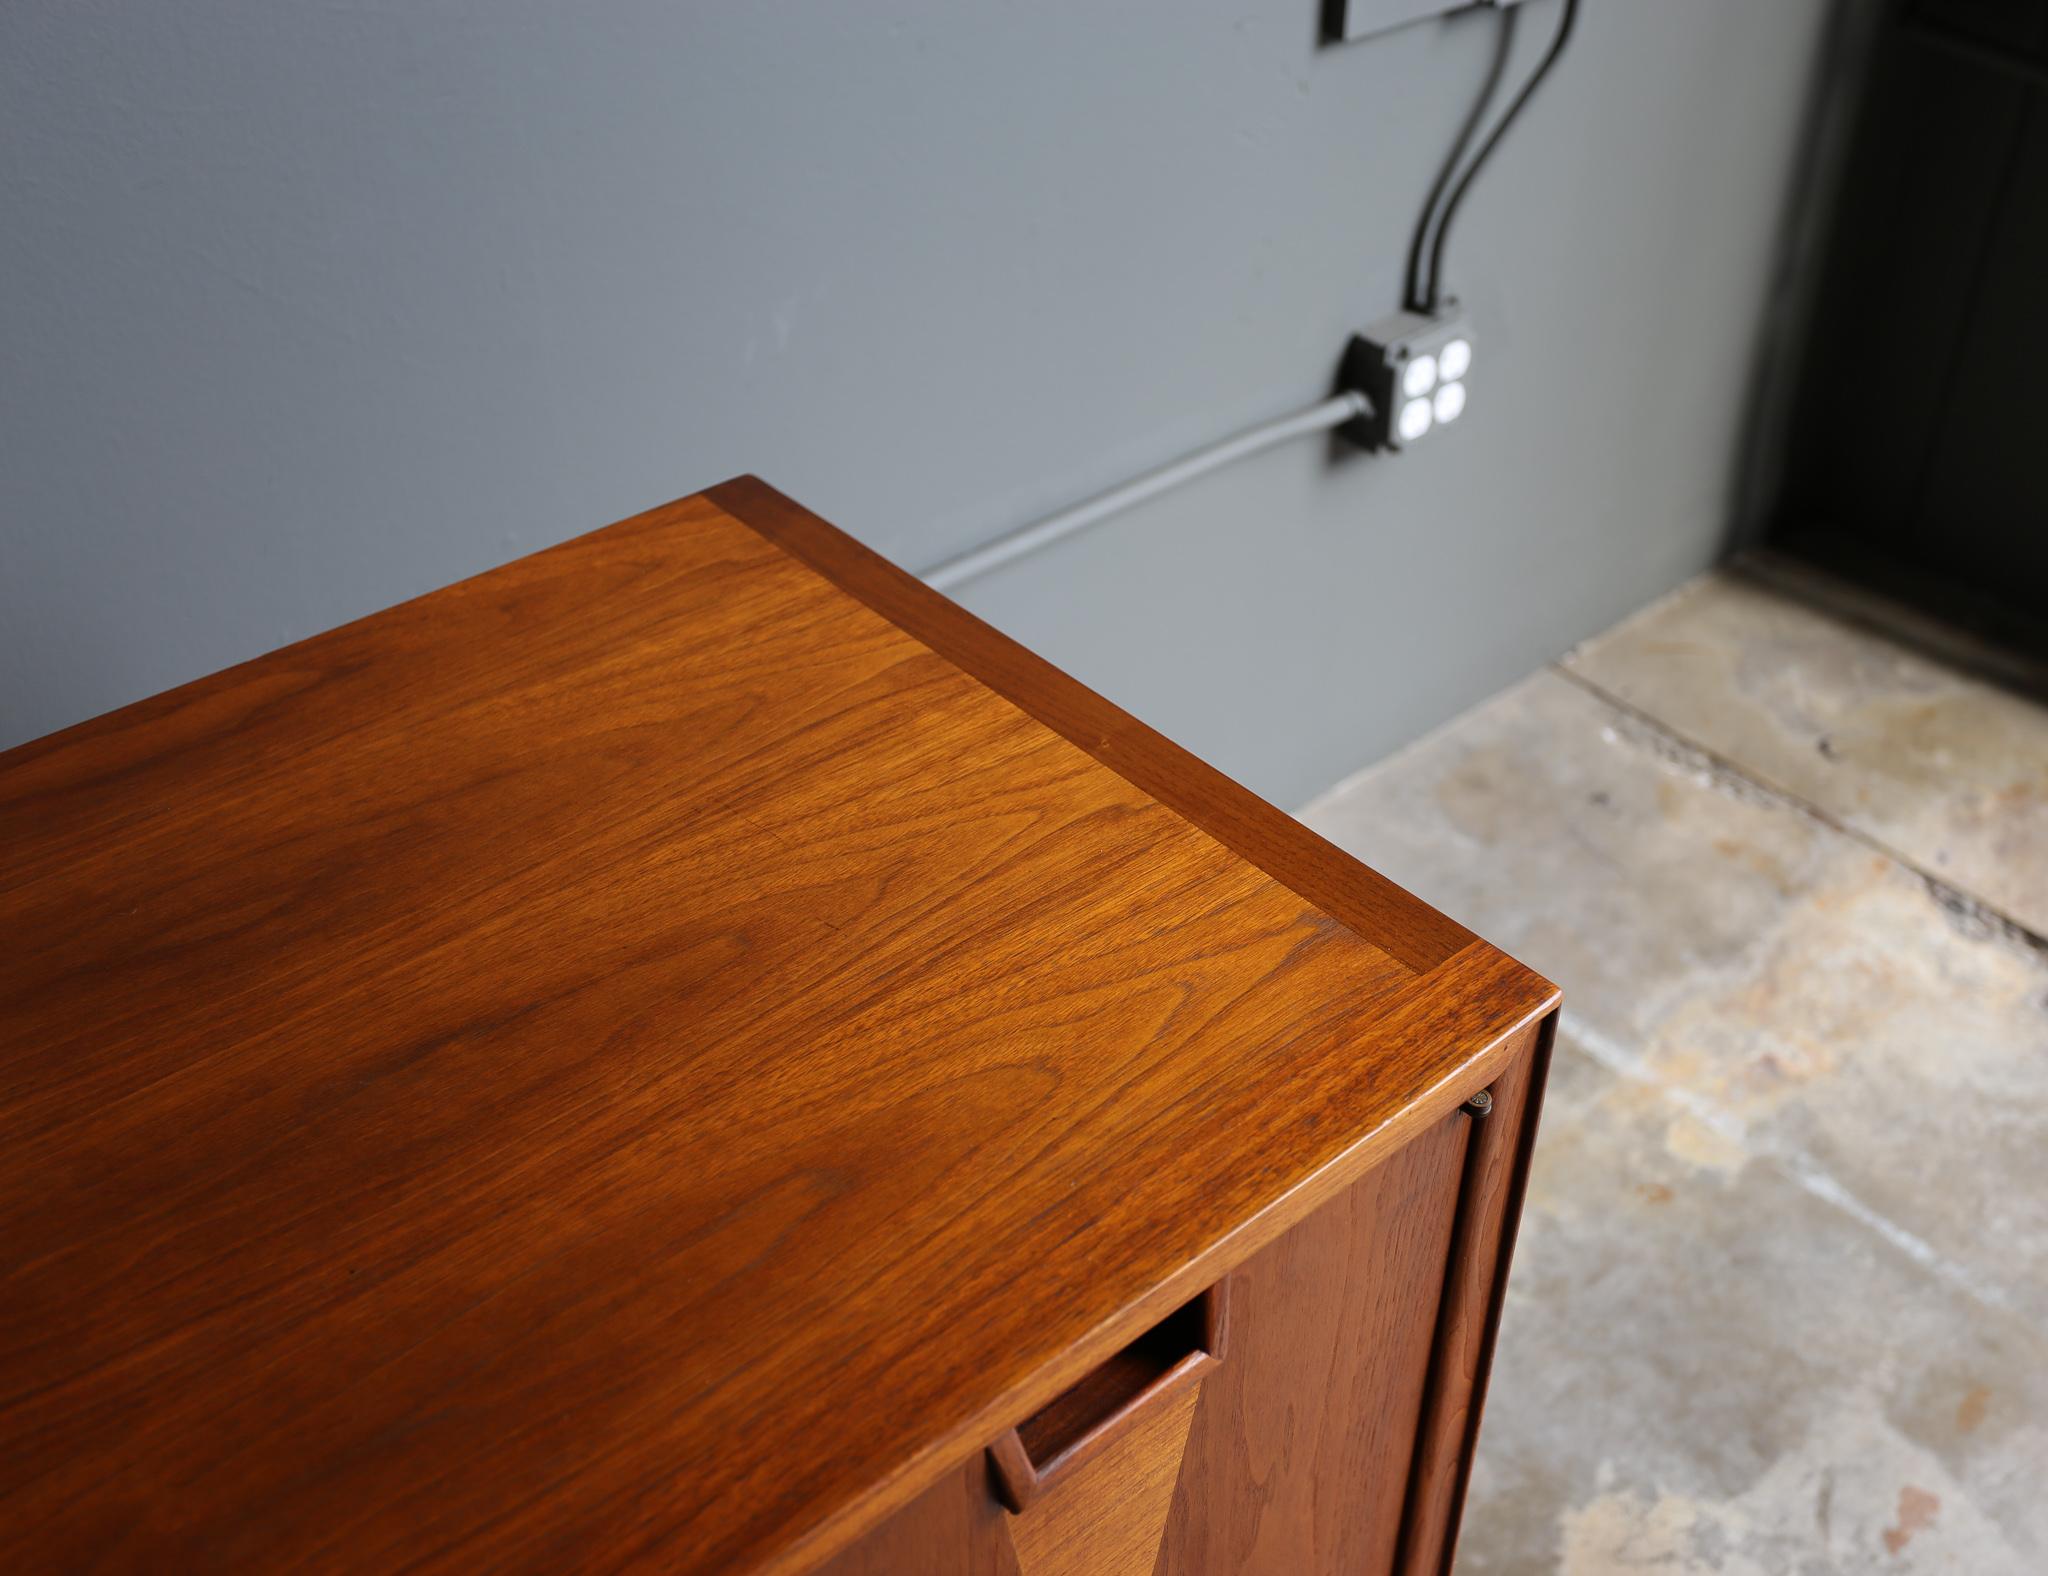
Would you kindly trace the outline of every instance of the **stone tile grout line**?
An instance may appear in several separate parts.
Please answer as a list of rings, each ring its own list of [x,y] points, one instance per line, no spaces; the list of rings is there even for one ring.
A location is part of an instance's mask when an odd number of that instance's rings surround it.
[[[1997,939],[2048,962],[2048,938],[1860,829],[1847,825],[1807,799],[1759,777],[1566,665],[1568,658],[1549,665],[1549,670],[1618,713],[1646,736],[1640,741],[1670,764],[1700,773],[1722,790],[1750,800],[1783,806],[1877,854],[1922,881],[1933,900],[1965,934],[1982,939]]]

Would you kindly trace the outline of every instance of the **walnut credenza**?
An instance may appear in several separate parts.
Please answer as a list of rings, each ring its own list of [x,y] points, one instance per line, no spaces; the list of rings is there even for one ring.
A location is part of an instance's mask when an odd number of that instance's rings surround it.
[[[645,1570],[886,1576],[1437,1572],[1448,1566],[1534,1126],[1556,994],[1548,984],[761,483],[743,478],[0,756],[0,1212],[0,1566],[10,1570]]]

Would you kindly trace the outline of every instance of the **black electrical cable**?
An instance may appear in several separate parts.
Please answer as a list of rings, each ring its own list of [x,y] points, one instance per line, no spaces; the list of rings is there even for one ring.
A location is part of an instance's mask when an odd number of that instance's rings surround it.
[[[1493,100],[1511,54],[1518,8],[1506,10],[1496,29],[1496,46],[1487,78],[1427,196],[1412,238],[1404,289],[1404,306],[1411,311],[1425,311],[1422,271],[1433,218],[1441,200]]]
[[[1434,311],[1441,301],[1441,270],[1446,237],[1463,197],[1507,130],[1560,57],[1572,35],[1580,0],[1562,0],[1562,12],[1558,30],[1547,52],[1473,158],[1445,204],[1431,247],[1426,289],[1422,297],[1424,310]]]

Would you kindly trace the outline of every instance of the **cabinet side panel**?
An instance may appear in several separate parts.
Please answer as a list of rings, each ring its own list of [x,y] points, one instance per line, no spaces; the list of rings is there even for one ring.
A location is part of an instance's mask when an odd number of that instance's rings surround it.
[[[1454,1113],[1240,1267],[1233,1287],[1230,1357],[1204,1385],[1155,1572],[1157,1576],[1317,1576],[1385,1572],[1392,1568],[1455,1217],[1469,1119]]]
[[[1518,1032],[1514,1057],[1491,1088],[1492,1112],[1472,1125],[1456,1225],[1410,1489],[1399,1567],[1404,1576],[1438,1576],[1450,1570],[1519,1215],[1555,1022],[1554,1013]]]

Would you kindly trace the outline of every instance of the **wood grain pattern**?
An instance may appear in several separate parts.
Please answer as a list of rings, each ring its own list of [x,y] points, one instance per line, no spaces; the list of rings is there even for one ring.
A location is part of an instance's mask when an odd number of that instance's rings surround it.
[[[1457,1222],[1412,1478],[1399,1562],[1404,1576],[1448,1576],[1454,1559],[1456,1540],[1536,1129],[1555,1020],[1553,1016],[1518,1032],[1518,1053],[1491,1088],[1492,1110],[1472,1123]]]
[[[850,1542],[1398,1147],[1497,1075],[1551,987],[1187,759],[752,482],[664,508],[0,757],[0,1231],[0,1563],[11,1569],[800,1569]]]
[[[1469,1123],[1450,1115],[1252,1259],[1235,1275],[1233,1356],[1205,1384],[1157,1570],[1164,1576],[1365,1576],[1392,1570],[1449,1250]]]
[[[1000,1506],[988,1473],[986,1453],[976,1452],[958,1469],[948,1473],[894,1515],[815,1567],[810,1576],[1021,1576],[1007,1525],[1009,1513]]]
[[[1163,1535],[1149,1518],[1114,1519],[1117,1474],[1134,1469],[1112,1452],[1092,1495],[1062,1522],[1061,1554],[1093,1573],[1131,1556],[1128,1538],[1097,1547],[1091,1540],[1142,1521],[1157,1546],[1140,1568],[1157,1576],[1372,1576],[1393,1571],[1447,1279],[1473,1123],[1453,1113],[1247,1260],[1231,1277],[1233,1326],[1228,1359],[1205,1374],[1186,1437]],[[1032,1517],[989,1516],[997,1485],[971,1472],[957,1473],[818,1571],[816,1576],[878,1576],[882,1572],[1011,1572],[1011,1541]]]
[[[710,498],[977,677],[1043,723],[1361,936],[1419,973],[1432,969],[1475,940],[1468,931],[1025,648],[758,480],[744,476],[710,490]]]
[[[1163,1396],[1101,1452],[1079,1463],[1024,1512],[1009,1515],[1005,1525],[1021,1576],[1151,1576],[1203,1381],[1198,1379]]]

